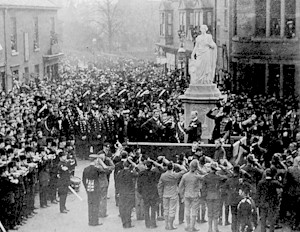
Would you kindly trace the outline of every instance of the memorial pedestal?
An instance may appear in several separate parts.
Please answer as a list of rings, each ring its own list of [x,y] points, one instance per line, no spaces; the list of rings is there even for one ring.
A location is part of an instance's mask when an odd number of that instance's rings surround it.
[[[211,139],[212,132],[214,128],[214,120],[208,118],[206,115],[209,110],[216,106],[217,102],[222,98],[222,95],[216,84],[204,84],[200,85],[189,85],[189,87],[184,94],[179,97],[184,105],[185,127],[187,127],[191,119],[191,111],[198,111],[198,118],[202,124],[202,140],[204,143],[208,143],[208,140]]]

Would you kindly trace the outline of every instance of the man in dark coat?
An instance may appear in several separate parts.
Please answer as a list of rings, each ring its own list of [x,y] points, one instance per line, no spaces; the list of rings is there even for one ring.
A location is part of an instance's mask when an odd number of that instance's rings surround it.
[[[276,219],[277,219],[279,211],[280,200],[279,195],[282,189],[282,185],[276,180],[275,181],[274,177],[276,174],[271,171],[271,169],[267,169],[265,175],[266,173],[266,178],[262,180],[258,183],[257,190],[257,204],[260,210],[261,218],[261,232],[266,232],[266,226],[267,218],[270,225],[270,232],[274,232],[275,228]]]
[[[226,143],[229,140],[231,131],[232,129],[232,121],[230,117],[229,118],[230,110],[230,106],[225,106],[223,107],[219,107],[221,108],[216,107],[210,110],[206,115],[209,118],[214,120],[215,122],[215,126],[213,130],[212,137],[212,141],[215,141],[216,139],[223,138]],[[215,116],[214,113],[217,109],[218,111],[218,112]]]
[[[159,117],[160,112],[158,111],[160,110],[155,110],[153,116],[141,125],[141,128],[144,133],[146,142],[147,141],[154,142],[160,142],[162,138],[162,133],[165,128],[165,127],[162,123]]]
[[[138,191],[141,195],[144,201],[145,215],[145,224],[147,228],[155,228],[157,227],[156,222],[156,209],[159,198],[158,191],[157,187],[160,176],[161,173],[151,170],[153,165],[154,164],[150,161],[146,161],[146,165],[147,169],[141,172],[140,172],[137,183],[137,189]]]
[[[129,161],[125,161],[123,164],[125,169],[121,169],[117,174],[116,178],[117,184],[119,191],[119,210],[122,222],[124,228],[130,228],[134,226],[131,223],[131,214],[132,210],[135,205],[135,183],[134,178],[138,175],[137,172],[130,169],[130,165]]]
[[[99,211],[100,195],[100,185],[99,176],[101,172],[105,172],[101,166],[95,166],[95,160],[96,162],[98,156],[96,155],[90,155],[91,162],[89,166],[84,169],[82,178],[83,184],[86,190],[88,198],[88,209],[89,225],[92,226],[103,225],[99,222],[98,215]]]
[[[238,232],[238,205],[241,200],[242,200],[242,196],[240,195],[240,191],[241,189],[244,193],[245,192],[245,188],[251,189],[251,185],[245,181],[244,181],[242,173],[240,166],[235,166],[233,169],[233,173],[231,177],[228,178],[225,184],[225,188],[228,194],[227,193],[228,199],[228,204],[230,205],[232,217],[232,224],[231,226],[232,232]],[[244,175],[249,175],[248,173],[244,172]]]
[[[192,111],[191,114],[191,118],[192,118],[187,129],[185,129],[185,133],[188,135],[188,139],[187,141],[188,143],[192,143],[196,141],[198,142],[201,141],[202,129],[202,125],[200,121],[197,116],[198,116],[198,112],[196,111]]]
[[[68,162],[67,161],[67,154],[63,152],[60,152],[59,155],[60,161],[58,165],[58,193],[60,200],[60,212],[63,213],[67,213],[68,211],[66,208],[65,203],[66,205],[66,200],[68,192],[68,188],[70,184],[70,166]]]

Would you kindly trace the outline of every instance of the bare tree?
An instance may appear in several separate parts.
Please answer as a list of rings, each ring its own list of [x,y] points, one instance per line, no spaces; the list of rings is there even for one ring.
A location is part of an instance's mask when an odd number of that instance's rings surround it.
[[[119,18],[119,12],[117,7],[116,0],[97,0],[90,6],[90,10],[85,13],[89,15],[89,21],[90,23],[94,23],[97,27],[98,31],[102,34],[104,34],[106,38],[108,43],[108,47],[109,51],[112,51],[113,47],[114,39],[121,25]]]

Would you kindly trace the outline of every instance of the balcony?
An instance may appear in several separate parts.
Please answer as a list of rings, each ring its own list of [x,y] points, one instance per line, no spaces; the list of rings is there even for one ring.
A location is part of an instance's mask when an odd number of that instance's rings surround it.
[[[56,41],[51,40],[51,43],[50,48],[47,53],[46,55],[43,55],[43,59],[45,63],[54,63],[58,61],[58,60],[64,56],[64,54],[61,49],[59,43]]]
[[[298,58],[300,54],[299,42],[298,38],[289,39],[283,38],[274,38],[270,37],[268,38],[248,37],[244,38],[238,37],[233,37],[232,42],[232,55],[237,58],[264,59],[270,60],[274,59],[281,60],[293,60]]]

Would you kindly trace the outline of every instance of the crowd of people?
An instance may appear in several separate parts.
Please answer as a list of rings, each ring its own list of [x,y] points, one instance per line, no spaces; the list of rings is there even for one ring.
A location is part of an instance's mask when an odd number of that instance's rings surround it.
[[[143,219],[147,228],[155,228],[157,215],[164,217],[167,230],[175,229],[174,222],[177,204],[179,200],[179,223],[186,221],[188,231],[196,231],[195,221],[205,222],[206,208],[208,213],[209,231],[218,231],[218,223],[223,222],[228,225],[229,206],[232,214],[232,230],[236,232],[241,227],[251,230],[258,225],[258,207],[263,232],[269,222],[271,230],[281,222],[289,221],[294,228],[299,227],[299,204],[300,194],[298,149],[300,145],[298,102],[296,98],[280,99],[270,96],[226,93],[216,107],[207,112],[207,117],[215,121],[215,127],[210,142],[217,144],[214,157],[209,157],[200,150],[202,126],[196,111],[192,112],[190,125],[184,125],[184,108],[177,96],[183,94],[189,83],[179,70],[166,73],[154,64],[144,61],[113,57],[99,57],[95,66],[91,68],[79,67],[79,57],[68,57],[63,63],[59,78],[52,80],[37,79],[28,83],[15,85],[12,91],[2,94],[0,98],[0,171],[1,175],[0,200],[3,211],[0,216],[0,221],[6,229],[17,229],[36,213],[35,193],[39,192],[40,208],[46,208],[51,203],[56,204],[59,196],[59,212],[67,214],[66,199],[77,162],[84,159],[92,159],[91,165],[83,172],[83,183],[88,194],[89,208],[89,225],[94,226],[99,224],[98,217],[107,217],[107,192],[110,174],[114,172],[116,200],[124,228],[132,227],[131,218],[132,208],[135,206],[138,220]],[[155,160],[150,159],[148,154],[143,154],[139,148],[126,147],[126,141],[135,141],[184,143],[186,136],[189,143],[195,142],[190,154],[177,154],[177,160],[167,160],[162,154]],[[233,137],[244,138],[234,145],[239,147],[237,154],[226,154],[221,144],[231,143]],[[224,218],[221,210],[224,204],[225,208]],[[267,224],[266,215],[270,216]]]

